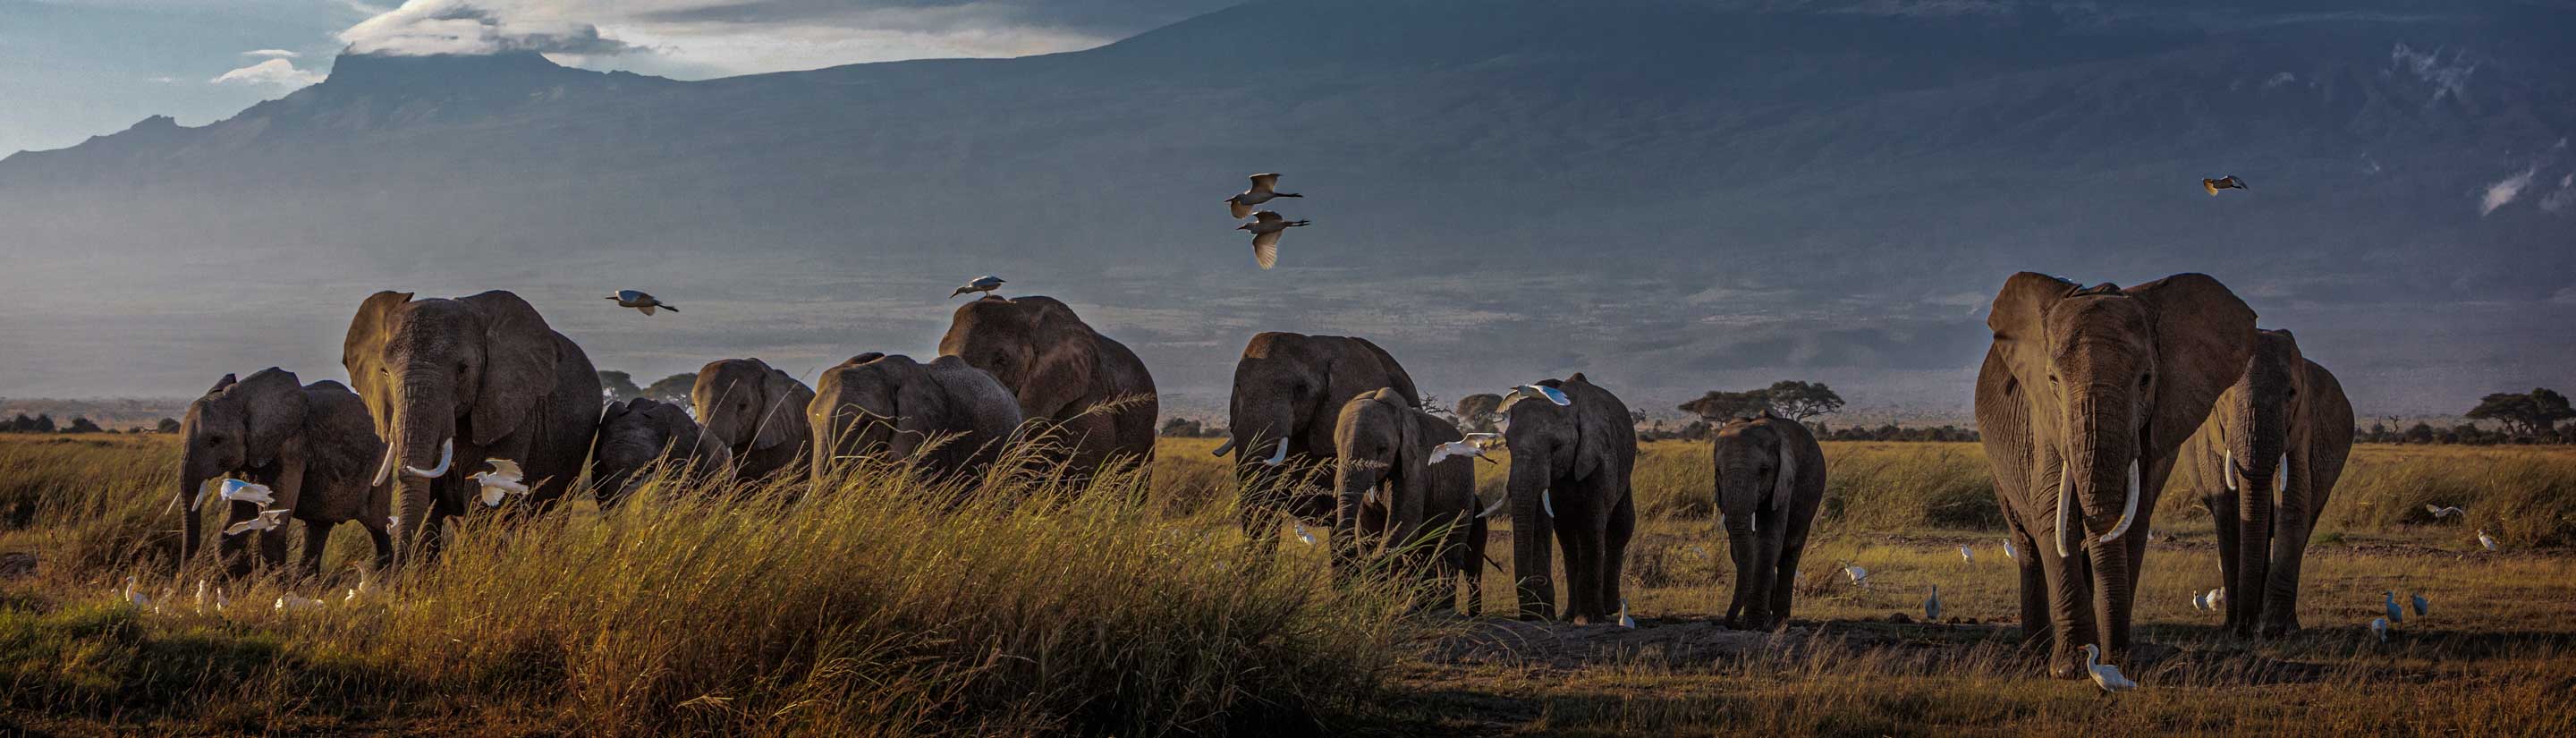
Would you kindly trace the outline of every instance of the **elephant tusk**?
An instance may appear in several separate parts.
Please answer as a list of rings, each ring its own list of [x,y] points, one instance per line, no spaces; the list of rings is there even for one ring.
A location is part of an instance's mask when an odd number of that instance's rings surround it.
[[[385,452],[370,487],[382,486],[389,481],[397,464],[396,456],[398,445],[391,443],[387,443]]]
[[[2067,543],[2072,531],[2072,519],[2071,500],[2073,479],[2071,473],[2071,467],[2066,461],[2061,461],[2061,481],[2054,541],[2057,551],[2061,558],[2072,557]]]
[[[453,453],[453,440],[442,441],[441,460],[435,468],[426,470],[405,466],[404,471],[408,474],[417,478],[432,479],[444,476],[451,469]]]
[[[1223,457],[1229,454],[1236,445],[1235,439],[1229,437],[1225,442],[1212,451],[1212,455],[1218,457]]]
[[[1541,498],[1542,508],[1548,516],[1552,518],[1555,516],[1552,506],[1552,490],[1543,488]]]
[[[2227,492],[2232,494],[2238,492],[2238,477],[2232,459],[2232,449],[2223,452],[2223,485]]]
[[[2274,489],[2275,506],[2279,506],[2287,488],[2287,478],[2290,472],[2287,463],[2287,456],[2285,452],[2281,457],[2276,470]]]
[[[1272,456],[1262,462],[1266,466],[1277,466],[1284,462],[1288,452],[1288,440],[1284,437],[1279,440],[1276,450]]]
[[[2129,530],[2136,514],[2140,492],[2140,461],[2133,459],[2127,473],[2127,491],[2122,514],[2113,530],[2101,537],[2098,543],[2109,543],[2121,537]]]

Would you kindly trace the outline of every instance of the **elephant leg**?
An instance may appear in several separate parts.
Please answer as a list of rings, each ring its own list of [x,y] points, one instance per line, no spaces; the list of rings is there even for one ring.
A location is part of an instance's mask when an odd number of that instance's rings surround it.
[[[1635,527],[1635,513],[1632,498],[1622,484],[1620,489],[1609,490],[1616,496],[1617,502],[1608,512],[1607,519],[1601,527],[1605,534],[1604,544],[1598,553],[1599,578],[1597,611],[1605,618],[1615,618],[1624,601],[1622,581],[1625,552],[1633,536]]]
[[[381,572],[393,566],[395,551],[391,533],[380,523],[371,521],[362,523],[368,535],[375,551],[374,568]]]
[[[1462,562],[1466,601],[1465,614],[1470,617],[1480,617],[1482,612],[1484,570],[1487,551],[1489,528],[1486,519],[1470,517],[1468,521],[1468,538],[1465,543]]]
[[[279,527],[259,533],[259,551],[262,566],[281,567],[287,564],[289,537],[283,520]]]
[[[1784,541],[1778,556],[1778,563],[1770,572],[1771,582],[1769,595],[1771,623],[1786,624],[1791,616],[1795,580],[1799,569],[1805,542],[1802,535],[1798,540]]]
[[[250,558],[249,541],[244,535],[219,532],[218,549],[219,558],[223,563],[228,576],[239,577],[249,573],[253,564]],[[231,502],[226,505],[225,527],[249,520],[257,516],[258,506],[248,502]]]
[[[2084,553],[2080,552],[2068,557],[2057,557],[2053,548],[2033,549],[2033,555],[2045,558],[2041,570],[2047,579],[2048,605],[2047,622],[2051,625],[2049,667],[2051,676],[2062,679],[2078,679],[2084,676],[2077,654],[2081,645],[2095,642],[2091,619],[2093,603],[2091,577]]]
[[[333,523],[318,521],[303,521],[304,545],[300,553],[299,572],[306,575],[318,574],[322,571],[321,566],[324,551],[327,547],[333,527]]]
[[[2238,496],[2223,489],[2203,497],[2204,504],[2216,522],[2215,528],[2222,586],[2234,588],[2240,567],[2239,550],[2239,528],[2231,523],[2238,518]],[[2240,626],[2233,603],[2229,602],[2224,612],[2224,627],[2233,630]]]
[[[2279,525],[2270,554],[2272,561],[2268,579],[2260,595],[2265,600],[2259,629],[2264,637],[2279,637],[2295,631],[2300,628],[2296,609],[2299,583],[2306,545],[2314,523],[2308,511],[2294,504],[2284,504],[2276,513],[2276,521]]]
[[[2020,554],[2010,560],[2019,569],[2020,623],[2023,631],[2022,642],[2026,648],[2048,646],[2054,642],[2049,597],[2052,588],[2035,541],[2017,521],[2010,526],[2008,539]]]

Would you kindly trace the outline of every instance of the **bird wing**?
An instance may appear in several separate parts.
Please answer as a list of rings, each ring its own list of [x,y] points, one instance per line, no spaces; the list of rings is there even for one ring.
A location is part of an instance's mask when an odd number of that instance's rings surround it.
[[[499,458],[486,459],[486,463],[493,467],[495,476],[504,476],[516,479],[524,477],[524,473],[518,463],[512,460]]]
[[[1465,435],[1464,442],[1471,443],[1481,447],[1499,440],[1501,435],[1494,433],[1470,433]]]
[[[1229,207],[1232,217],[1239,219],[1245,218],[1254,211],[1254,207],[1229,198]]]
[[[1450,442],[1436,445],[1432,451],[1427,463],[1435,465],[1451,457],[1463,455],[1456,447],[1464,442]]]
[[[1262,269],[1267,270],[1275,266],[1278,256],[1278,245],[1282,233],[1275,231],[1256,235],[1252,243],[1256,262]]]
[[[2230,174],[2226,179],[2233,187],[2241,189],[2250,189],[2243,180]]]
[[[642,292],[630,289],[628,290],[619,290],[617,294],[617,299],[624,302],[635,302],[640,301],[646,297]]]
[[[2204,190],[2211,196],[2215,196],[2219,188],[2216,182],[2208,179],[2203,179]]]
[[[1280,214],[1274,211],[1260,211],[1254,214],[1254,218],[1261,223],[1275,223],[1283,221],[1284,217]]]
[[[1265,193],[1274,191],[1280,174],[1276,173],[1263,173],[1250,175],[1251,191]]]
[[[648,316],[656,314],[656,306],[648,304],[647,305],[643,305],[638,308],[642,313],[648,315]]]

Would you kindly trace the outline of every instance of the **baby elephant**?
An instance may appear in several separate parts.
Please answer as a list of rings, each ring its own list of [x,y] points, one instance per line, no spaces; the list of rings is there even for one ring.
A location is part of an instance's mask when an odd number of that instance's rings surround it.
[[[1723,518],[1736,573],[1736,588],[1725,620],[1729,628],[1764,631],[1788,619],[1797,567],[1825,489],[1825,466],[1821,449],[1811,432],[1798,422],[1767,413],[1729,421],[1716,431],[1713,443],[1716,504]]]
[[[392,487],[371,484],[376,464],[385,448],[361,399],[344,385],[330,380],[303,385],[295,374],[272,366],[238,382],[230,373],[188,408],[180,430],[184,445],[177,504],[186,507],[182,559],[195,557],[201,541],[199,499],[226,504],[228,524],[250,522],[263,509],[284,510],[305,524],[305,544],[300,563],[305,571],[317,571],[333,524],[357,521],[373,540],[378,568],[390,566],[393,552],[388,530]],[[200,497],[208,480],[229,474],[269,488],[270,503]],[[272,565],[285,562],[286,535],[282,527],[259,530],[261,557]],[[219,548],[233,575],[246,573],[251,563],[240,556],[248,531],[224,537]]]
[[[868,352],[822,372],[807,413],[815,445],[813,467],[816,480],[824,479],[836,465],[861,456],[893,461],[917,458],[921,467],[934,478],[972,472],[990,464],[1021,423],[1019,404],[1010,391],[991,375],[954,356],[943,356],[925,365],[905,356]],[[925,453],[924,444],[937,437],[945,440]]]
[[[1481,569],[1487,537],[1486,521],[1479,516],[1474,488],[1474,457],[1458,456],[1432,462],[1434,448],[1463,438],[1453,425],[1413,405],[1392,389],[1381,389],[1355,397],[1341,406],[1334,432],[1336,460],[1333,542],[1337,570],[1348,571],[1372,544],[1403,552],[1407,569],[1446,590],[1433,593],[1444,608],[1453,600],[1452,577],[1464,580],[1467,597],[1466,615],[1481,614]]]
[[[691,479],[710,479],[725,472],[732,460],[731,452],[719,439],[706,435],[681,407],[648,398],[638,398],[608,404],[601,417],[592,452],[591,476],[600,507],[611,510],[647,477],[643,472],[653,464],[664,462],[687,469]]]

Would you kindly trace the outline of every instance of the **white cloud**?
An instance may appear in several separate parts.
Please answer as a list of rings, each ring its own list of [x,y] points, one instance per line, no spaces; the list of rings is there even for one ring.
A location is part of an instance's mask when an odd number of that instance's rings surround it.
[[[353,52],[403,55],[460,54],[489,54],[507,52],[532,52],[595,55],[623,53],[633,48],[624,42],[603,36],[596,25],[552,17],[544,13],[499,11],[461,0],[409,0],[398,7],[358,23],[337,35]]]
[[[2276,74],[2266,80],[2263,85],[2263,89],[2270,89],[2285,84],[2291,83],[2296,81],[2296,77],[2292,72],[2283,71]]]
[[[2559,178],[2558,188],[2540,200],[2537,205],[2546,212],[2558,212],[2576,204],[2576,172]]]
[[[298,58],[302,55],[297,52],[281,49],[261,49],[243,52],[241,55],[270,58],[289,59]]]
[[[2491,184],[2486,190],[2481,201],[2480,212],[2481,216],[2487,215],[2498,208],[2515,200],[2532,181],[2537,173],[2537,165],[2522,172]]]
[[[275,85],[290,88],[298,88],[323,81],[325,74],[295,68],[290,61],[280,58],[273,58],[256,64],[231,70],[210,80],[213,84],[236,84]]]
[[[2465,92],[2465,84],[2478,65],[2467,60],[2465,51],[2454,51],[2448,64],[2441,61],[2441,48],[2423,52],[2417,52],[2404,43],[2397,43],[2392,49],[2390,56],[2391,65],[2409,71],[2419,79],[2433,85],[2436,89],[2433,98],[2437,100],[2447,93],[2456,99]]]

